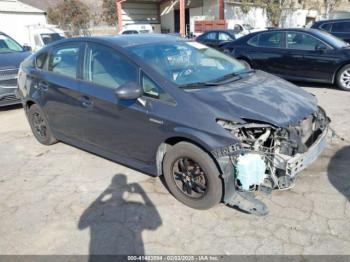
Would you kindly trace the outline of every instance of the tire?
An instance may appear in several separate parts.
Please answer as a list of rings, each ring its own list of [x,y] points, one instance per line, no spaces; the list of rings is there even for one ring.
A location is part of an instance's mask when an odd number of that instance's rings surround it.
[[[350,64],[342,67],[337,74],[336,79],[336,83],[339,88],[346,91],[350,91]]]
[[[251,66],[246,60],[240,59],[238,61],[243,64],[246,68],[246,69],[250,70],[248,69],[251,69]]]
[[[47,145],[51,145],[57,142],[57,141],[53,135],[51,130],[48,124],[48,122],[43,112],[40,108],[40,107],[35,104],[29,108],[28,113],[28,118],[31,129],[36,139],[42,144]]]
[[[219,171],[212,158],[208,154],[198,147],[188,142],[180,142],[171,148],[165,155],[163,162],[163,172],[166,184],[169,190],[176,199],[186,205],[195,209],[200,209],[202,210],[211,208],[221,201],[223,193],[223,185]],[[180,168],[187,165],[187,170],[191,170],[186,178],[183,177],[185,172]],[[186,180],[193,180],[185,183],[191,183],[192,187],[190,195],[188,189],[188,184],[184,185]],[[181,165],[182,163],[186,165]]]

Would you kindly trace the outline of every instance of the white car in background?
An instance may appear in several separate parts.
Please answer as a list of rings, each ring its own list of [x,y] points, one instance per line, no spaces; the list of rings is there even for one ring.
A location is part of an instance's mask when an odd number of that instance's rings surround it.
[[[241,36],[247,35],[251,33],[261,31],[266,30],[266,28],[255,28],[249,24],[238,22],[229,22],[228,27],[228,29],[232,29],[234,31],[236,38],[243,37]]]
[[[119,34],[142,34],[153,33],[154,31],[152,25],[148,24],[128,24],[130,25],[125,25],[123,29]]]

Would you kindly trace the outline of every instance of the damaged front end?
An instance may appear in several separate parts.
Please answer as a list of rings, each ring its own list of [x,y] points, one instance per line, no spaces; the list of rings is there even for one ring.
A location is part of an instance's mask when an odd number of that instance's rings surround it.
[[[255,198],[253,191],[260,191],[269,194],[273,189],[284,190],[294,187],[297,174],[311,164],[322,152],[326,145],[326,137],[330,120],[326,115],[323,109],[319,108],[317,112],[300,121],[297,125],[290,125],[286,127],[277,127],[273,125],[262,123],[255,123],[249,122],[242,124],[219,119],[217,123],[232,134],[233,137],[239,141],[237,144],[216,150],[212,152],[214,156],[217,160],[223,171],[223,177],[225,184],[225,192],[224,203],[235,206],[250,213],[254,213],[260,215],[267,214],[267,209],[265,204]]]

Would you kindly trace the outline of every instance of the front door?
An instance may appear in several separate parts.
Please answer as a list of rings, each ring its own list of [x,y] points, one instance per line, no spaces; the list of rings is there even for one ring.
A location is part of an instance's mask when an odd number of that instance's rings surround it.
[[[139,69],[114,49],[97,44],[88,44],[86,52],[84,67],[84,79],[81,90],[85,98],[87,105],[84,117],[84,138],[86,142],[108,153],[115,154],[126,158],[130,158],[145,162],[150,153],[148,149],[151,142],[153,124],[150,124],[147,114],[146,104],[136,100],[121,100],[117,98],[115,92],[116,88],[129,82],[139,82]]]
[[[333,73],[337,66],[337,62],[340,58],[336,53],[334,49],[315,37],[309,34],[301,32],[286,32],[286,47],[288,51],[285,57],[285,62],[289,69],[290,75],[300,80],[304,79],[308,80],[323,81],[329,82],[332,81]]]

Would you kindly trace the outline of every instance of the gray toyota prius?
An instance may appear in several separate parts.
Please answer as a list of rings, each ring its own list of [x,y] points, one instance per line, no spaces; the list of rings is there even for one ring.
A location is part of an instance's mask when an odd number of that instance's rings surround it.
[[[207,46],[168,35],[154,35],[76,38],[59,41],[44,48],[21,63],[18,82],[19,92],[29,122],[34,135],[41,144],[49,145],[61,141],[154,176],[164,175],[164,180],[173,196],[183,203],[193,208],[208,209],[221,202],[260,216],[268,211],[266,205],[255,198],[254,190],[269,193],[273,190],[284,190],[294,186],[296,176],[321,154],[326,145],[326,139],[330,120],[313,95],[286,81],[262,71],[250,70],[236,60]]]

